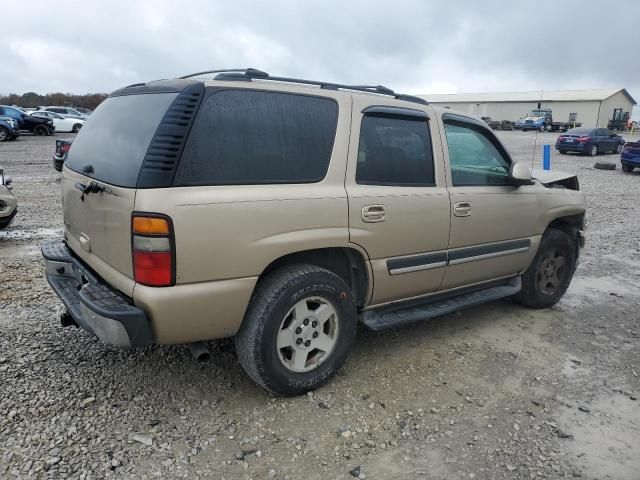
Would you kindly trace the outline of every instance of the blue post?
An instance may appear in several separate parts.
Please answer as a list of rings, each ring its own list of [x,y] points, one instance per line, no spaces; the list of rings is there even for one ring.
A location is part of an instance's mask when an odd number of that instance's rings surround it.
[[[543,146],[543,169],[546,170],[551,170],[551,151],[550,146],[551,145],[547,144]]]

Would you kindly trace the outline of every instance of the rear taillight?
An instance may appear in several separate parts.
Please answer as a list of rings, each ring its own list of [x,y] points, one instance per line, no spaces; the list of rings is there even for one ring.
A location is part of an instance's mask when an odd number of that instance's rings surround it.
[[[577,139],[578,142],[583,143],[591,141],[591,137],[586,136],[582,136]]]
[[[173,240],[173,232],[171,220],[167,217],[159,214],[141,214],[135,213],[132,218],[132,253],[134,278],[137,283],[153,287],[170,286],[175,283],[175,248]]]

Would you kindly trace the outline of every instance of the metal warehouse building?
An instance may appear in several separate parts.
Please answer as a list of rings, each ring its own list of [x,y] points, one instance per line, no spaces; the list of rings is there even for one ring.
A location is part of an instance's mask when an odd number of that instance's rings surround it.
[[[544,91],[499,93],[473,93],[421,95],[432,104],[471,113],[480,116],[490,117],[494,120],[508,120],[513,121],[526,116],[528,112],[539,107],[552,110],[554,121],[579,121],[583,126],[617,128],[631,117],[632,110],[636,102],[625,89],[615,89]]]

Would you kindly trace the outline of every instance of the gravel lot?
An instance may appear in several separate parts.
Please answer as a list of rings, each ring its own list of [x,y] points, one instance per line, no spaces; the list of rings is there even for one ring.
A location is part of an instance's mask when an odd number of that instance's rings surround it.
[[[553,168],[577,173],[588,202],[587,246],[569,292],[555,308],[534,312],[506,300],[409,327],[380,333],[363,330],[346,366],[331,383],[307,396],[289,399],[273,398],[251,384],[238,365],[230,342],[219,342],[208,365],[196,364],[183,347],[158,347],[125,351],[102,344],[82,330],[59,327],[60,304],[45,282],[38,244],[61,234],[60,180],[50,163],[55,138],[25,136],[14,142],[0,144],[0,163],[12,177],[20,211],[10,229],[0,232],[0,478],[77,478],[352,479],[472,479],[569,478],[640,479],[640,318],[640,303],[633,287],[640,281],[640,175],[593,169],[593,158],[553,155]],[[541,162],[541,144],[555,142],[555,133],[538,134],[534,155],[535,133],[502,132],[498,134],[517,159]],[[615,154],[598,158],[617,161]]]

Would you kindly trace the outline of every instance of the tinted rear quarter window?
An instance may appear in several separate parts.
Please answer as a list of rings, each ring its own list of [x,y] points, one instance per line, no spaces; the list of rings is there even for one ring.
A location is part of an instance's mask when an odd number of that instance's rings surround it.
[[[73,141],[66,164],[68,168],[109,184],[131,188],[136,187],[140,168],[154,134],[166,111],[176,97],[177,93],[158,93],[154,94],[128,95],[108,98],[98,107]],[[85,174],[84,167],[90,165],[93,169],[93,173]]]
[[[241,184],[305,183],[322,181],[327,172],[336,131],[338,112],[338,104],[332,99],[303,95],[238,89],[219,91],[209,95],[203,102],[191,132],[176,174],[174,185],[218,185]]]

